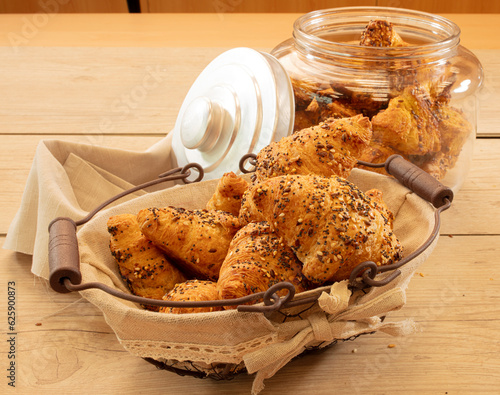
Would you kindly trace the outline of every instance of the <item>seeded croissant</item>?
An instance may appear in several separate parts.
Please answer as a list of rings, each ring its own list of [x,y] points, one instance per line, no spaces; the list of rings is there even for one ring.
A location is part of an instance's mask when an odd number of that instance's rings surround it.
[[[249,184],[246,180],[232,172],[228,172],[222,176],[217,185],[216,190],[213,195],[207,203],[206,208],[208,210],[219,210],[228,212],[236,216],[238,216],[241,205],[241,197],[248,188]]]
[[[166,252],[168,256],[174,258],[180,267],[197,278],[214,280],[218,278],[220,267],[227,253],[231,239],[240,227],[237,217],[222,211],[194,210],[188,210],[181,208],[168,207],[164,208],[150,208],[141,210],[137,215],[137,219],[142,232],[149,239],[158,247]]]
[[[412,86],[420,86],[427,91],[432,100],[449,102],[452,85],[457,81],[457,73],[456,68],[452,66],[450,62],[436,62],[431,58],[428,59],[424,59],[401,61],[397,62],[396,70],[393,62],[388,61],[385,67],[387,70],[391,70],[388,75],[388,85],[391,89],[390,96],[394,97],[402,93],[405,87]],[[402,38],[397,32],[393,24],[385,20],[371,20],[361,34],[360,43],[361,46],[375,47],[408,47],[413,45],[405,41]],[[385,64],[379,62],[377,66],[383,69]]]
[[[368,118],[361,115],[348,118],[330,119],[315,126],[305,129],[283,138],[277,142],[273,142],[259,152],[257,156],[255,176],[258,182],[276,176],[290,174],[312,174],[326,176],[338,175],[346,178],[356,164],[358,159],[368,147],[372,135],[371,124]]]
[[[405,47],[410,45],[403,40],[396,31],[393,26],[393,24],[385,20],[371,20],[362,33],[360,40],[360,45],[364,46],[379,47]]]
[[[187,281],[176,285],[174,289],[169,292],[163,299],[167,301],[187,301],[196,302],[218,300],[218,294],[215,282],[202,280],[189,280]],[[214,306],[210,307],[161,307],[159,311],[163,313],[183,314],[190,313],[196,313],[218,311],[224,310],[222,307]]]
[[[237,232],[230,245],[228,253],[222,265],[217,285],[220,299],[233,299],[268,290],[274,284],[285,281],[292,283],[295,287],[297,293],[303,291],[308,287],[301,273],[301,263],[290,248],[277,234],[272,231],[270,225],[266,222],[257,222],[248,224]]]
[[[308,280],[318,285],[328,282],[346,279],[357,265],[365,261],[373,261],[379,266],[393,263],[401,257],[402,247],[392,230],[392,217],[387,208],[380,203],[380,195],[376,194],[373,200],[351,183],[339,177],[297,176],[288,175],[272,178],[256,184],[244,195],[240,217],[242,223],[265,220],[269,222],[272,228],[292,249],[303,264],[302,272]]]
[[[134,214],[123,214],[110,217],[107,224],[111,237],[110,250],[118,265],[121,276],[127,284],[132,293],[139,296],[155,299],[160,299],[178,283],[186,281],[186,276],[170,262],[163,252],[142,234]],[[148,309],[158,310],[152,306]]]

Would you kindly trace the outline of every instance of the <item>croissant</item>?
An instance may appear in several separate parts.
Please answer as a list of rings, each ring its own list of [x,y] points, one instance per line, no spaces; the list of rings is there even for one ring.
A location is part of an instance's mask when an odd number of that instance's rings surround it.
[[[215,282],[203,280],[188,280],[188,281],[178,284],[166,295],[162,298],[167,301],[193,301],[195,302],[217,300],[218,296],[217,287]],[[169,313],[178,314],[207,312],[220,311],[224,309],[218,306],[208,307],[165,307],[161,306],[159,311],[162,313]]]
[[[441,143],[441,152],[450,158],[450,167],[454,166],[462,149],[463,146],[468,138],[472,137],[473,127],[464,116],[463,112],[451,106],[437,102],[433,107],[433,111],[439,124]]]
[[[405,88],[403,93],[390,100],[388,108],[380,112],[372,118],[373,134],[373,140],[381,143],[401,152],[406,155],[422,155],[432,152],[437,152],[441,150],[440,141],[440,134],[437,120],[432,111],[432,105],[424,90],[416,87]]]
[[[378,63],[378,66],[390,70],[388,75],[389,79],[390,95],[394,97],[403,91],[404,87],[421,85],[428,93],[433,100],[449,102],[450,98],[450,91],[457,78],[457,70],[449,61],[437,64],[431,58],[425,59],[402,61],[398,61],[396,66],[390,61],[386,63]],[[393,24],[385,20],[371,20],[361,35],[360,42],[360,46],[377,47],[408,47],[419,43],[413,44],[404,41],[395,29]]]
[[[307,289],[307,284],[301,272],[302,265],[288,245],[275,233],[271,229],[270,225],[266,222],[257,222],[248,224],[237,232],[230,245],[228,253],[220,269],[220,274],[217,284],[220,299],[233,299],[268,290],[274,284],[285,281],[291,282],[295,287],[297,293]]]
[[[393,24],[385,20],[371,20],[368,24],[363,32],[362,32],[359,44],[363,46],[380,47],[404,47],[409,46],[393,28]]]
[[[246,180],[232,172],[223,174],[217,185],[216,190],[206,205],[206,210],[219,210],[228,212],[236,216],[238,216],[241,205],[241,199],[243,194],[248,188],[249,184]]]
[[[441,150],[435,153],[434,152],[421,156],[411,156],[410,160],[432,176],[439,180],[443,179],[449,170],[455,166],[461,151],[467,139],[473,137],[472,127],[461,111],[443,103],[437,102],[433,107],[433,113],[439,123]]]
[[[119,270],[122,277],[133,294],[144,297],[161,300],[164,295],[174,287],[176,283],[185,282],[186,276],[168,260],[163,251],[154,246],[141,232],[135,215],[129,214],[123,214],[110,217],[107,223],[108,231],[111,236],[109,248],[118,265]],[[153,306],[148,309],[155,310]]]
[[[302,78],[294,78],[292,75],[290,78],[292,85],[294,96],[296,109],[302,110],[309,106],[313,99],[317,97],[317,93],[332,88],[329,84],[319,81],[314,81]]]
[[[296,132],[309,127],[314,126],[330,118],[345,118],[357,115],[357,112],[344,103],[333,99],[336,94],[336,92],[331,88],[316,92],[311,92],[312,99],[305,109],[296,109],[295,113],[294,126],[293,131]]]
[[[136,216],[141,230],[147,238],[177,261],[179,266],[185,271],[192,274],[195,278],[217,280],[220,267],[227,253],[231,239],[240,227],[238,218],[228,213],[221,211],[195,210],[188,210],[181,208],[168,207],[164,208],[150,208],[141,210]]]
[[[317,285],[348,278],[353,268],[365,261],[372,261],[379,265],[385,265],[393,263],[401,257],[402,247],[392,230],[392,216],[388,216],[386,207],[381,209],[378,199],[372,199],[347,180],[335,176],[328,178],[310,175],[289,175],[272,178],[256,184],[244,195],[239,219],[243,223],[255,221],[267,220],[273,229],[292,249],[303,264],[302,272],[308,280]]]
[[[383,199],[383,193],[379,190],[374,188],[367,191],[365,193],[366,196],[371,199],[376,209],[380,211],[384,218],[387,219],[389,225],[391,226],[393,225],[394,217],[393,213],[391,212]]]
[[[330,119],[315,126],[305,129],[283,138],[277,142],[273,142],[259,152],[257,156],[255,177],[257,181],[262,181],[268,178],[288,174],[313,174],[327,176],[336,175],[347,177],[359,158],[367,147],[372,135],[371,124],[368,118],[358,115],[350,118]]]

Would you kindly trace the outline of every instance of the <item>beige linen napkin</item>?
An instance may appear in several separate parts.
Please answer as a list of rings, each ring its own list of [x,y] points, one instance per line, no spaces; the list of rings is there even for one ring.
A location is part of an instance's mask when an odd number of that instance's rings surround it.
[[[20,208],[11,224],[3,247],[23,253],[33,255],[32,272],[36,275],[48,279],[48,225],[55,218],[61,216],[68,217],[76,221],[86,216],[90,211],[109,198],[133,186],[155,179],[160,174],[172,168],[174,162],[171,152],[171,135],[167,136],[145,151],[140,152],[57,140],[42,140],[38,145],[25,188]],[[139,196],[145,192],[137,192],[127,198]],[[160,189],[171,185],[162,185]]]

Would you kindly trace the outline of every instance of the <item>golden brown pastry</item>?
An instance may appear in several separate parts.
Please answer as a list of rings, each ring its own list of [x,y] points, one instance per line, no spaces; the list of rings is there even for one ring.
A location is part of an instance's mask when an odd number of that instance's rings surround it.
[[[436,178],[441,181],[445,176],[447,171],[455,166],[461,151],[468,137],[473,137],[473,127],[464,116],[462,112],[446,104],[438,102],[433,106],[433,112],[439,124],[441,149],[439,152],[426,155],[419,157],[414,156],[410,157],[411,161]]]
[[[409,61],[399,60],[395,63],[389,60],[386,64],[386,69],[390,71],[388,75],[389,80],[388,85],[391,90],[391,96],[399,95],[407,86],[419,87],[423,89],[428,93],[432,100],[449,101],[449,92],[452,85],[456,82],[457,72],[450,62],[438,63],[433,58],[428,59],[408,60]],[[412,44],[404,41],[390,22],[383,20],[372,20],[361,34],[360,46],[383,47],[407,47],[422,44],[418,43]],[[384,66],[383,61],[379,66]]]
[[[365,192],[366,197],[372,200],[374,207],[381,212],[381,213],[388,221],[388,225],[392,226],[394,220],[394,216],[387,206],[383,198],[383,193],[379,190],[374,188],[369,190]]]
[[[329,94],[334,95],[334,92],[332,88],[317,92],[313,96],[313,98],[306,108],[302,110],[295,111],[294,132],[317,125],[322,122],[330,118],[345,118],[357,115],[356,111],[345,104],[331,98]]]
[[[306,80],[302,78],[297,78],[291,77],[291,81],[294,94],[295,103],[296,109],[306,109],[312,101],[318,94],[318,92],[326,90],[331,88],[331,86],[325,83]]]
[[[266,222],[255,222],[247,225],[237,232],[230,245],[228,253],[222,265],[217,285],[220,299],[233,299],[268,290],[274,284],[285,281],[290,282],[294,285],[297,293],[307,289],[307,284],[301,272],[302,265],[288,245],[275,233],[271,229],[270,225]],[[287,290],[282,292],[286,294]]]
[[[240,227],[238,218],[228,213],[221,211],[195,210],[187,210],[182,208],[167,207],[163,208],[150,208],[141,210],[137,216],[138,223],[144,235],[176,261],[183,270],[193,274],[195,278],[217,280],[220,267],[227,253],[231,239]]]
[[[406,155],[422,155],[432,152],[437,152],[441,149],[440,142],[440,134],[437,120],[432,111],[432,104],[424,91],[415,87],[406,88],[402,94],[390,100],[388,108],[380,112],[371,119],[373,130],[373,140],[379,142],[384,146],[388,146]]]
[[[215,282],[203,280],[189,280],[187,281],[176,285],[163,299],[167,301],[191,301],[195,302],[217,300],[219,299],[216,284]],[[160,307],[160,312],[165,313],[181,314],[220,311],[224,308],[215,306],[216,307]]]
[[[244,192],[248,189],[249,183],[244,179],[232,172],[223,174],[217,185],[216,190],[213,195],[207,203],[206,208],[208,210],[219,210],[228,212],[238,217],[241,204],[241,199]]]
[[[321,121],[326,120],[329,118],[346,118],[355,117],[359,113],[344,103],[337,101],[333,101],[325,105],[326,107],[321,114]]]
[[[393,263],[401,257],[402,247],[392,230],[392,218],[387,216],[385,209],[380,209],[377,199],[373,200],[351,183],[339,177],[333,176],[329,178],[309,175],[291,175],[271,178],[255,185],[244,195],[240,217],[242,223],[254,221],[267,220],[273,229],[292,249],[303,264],[302,272],[310,281],[318,285],[348,278],[353,268],[365,261],[370,260],[379,265],[385,265]]]
[[[363,46],[382,47],[404,47],[410,45],[403,40],[395,30],[392,23],[385,20],[371,20],[362,33],[359,45]]]
[[[367,149],[372,133],[369,119],[360,115],[349,118],[330,119],[316,126],[306,129],[283,138],[277,142],[273,142],[258,153],[256,162],[256,180],[261,181],[271,177],[287,174],[314,174],[326,176],[337,175],[347,177],[361,155]]]
[[[309,127],[316,125],[320,123],[319,116],[316,112],[311,112],[304,110],[296,110],[295,113],[293,132],[296,132]]]
[[[163,296],[177,284],[186,280],[185,275],[168,260],[163,251],[158,248],[142,234],[134,214],[123,214],[110,217],[107,223],[108,231],[111,235],[110,250],[117,263],[122,277],[133,294],[144,297],[161,300]],[[157,308],[150,306],[150,310],[157,310]]]
[[[433,110],[439,124],[441,143],[441,152],[450,158],[450,167],[454,166],[466,140],[470,137],[473,132],[473,127],[467,120],[461,111],[445,104],[440,103],[436,103]]]
[[[438,180],[442,180],[446,174],[448,170],[452,167],[450,161],[450,157],[440,152],[427,155],[421,156],[413,156],[409,158],[410,161],[432,176]]]
[[[370,143],[370,146],[359,159],[363,161],[374,163],[383,163],[391,154],[399,154],[439,180],[443,179],[449,169],[454,167],[467,138],[471,137],[473,130],[471,125],[460,110],[454,108],[445,103],[437,101],[431,108],[432,116],[437,123],[437,127],[439,135],[440,151],[430,151],[425,154],[415,154],[412,152],[403,152],[385,144],[389,144],[389,138],[380,139],[379,131],[381,132],[377,125],[377,119],[374,123],[374,137]],[[376,169],[362,166],[357,166],[359,167],[378,172],[383,174],[387,174],[383,168]]]
[[[388,146],[384,145],[378,141],[372,141],[369,148],[367,149],[359,159],[359,160],[375,164],[384,163],[388,157],[394,154],[400,154],[402,153]],[[367,166],[357,165],[357,167],[376,172],[383,174],[387,174],[384,168],[376,168]],[[406,155],[401,155],[404,157]]]
[[[364,87],[354,84],[347,86],[337,86],[338,91],[342,94],[341,102],[347,105],[351,108],[358,114],[362,114],[370,119],[381,110],[387,107],[388,101],[389,100],[388,95],[373,88],[369,89],[364,89]]]

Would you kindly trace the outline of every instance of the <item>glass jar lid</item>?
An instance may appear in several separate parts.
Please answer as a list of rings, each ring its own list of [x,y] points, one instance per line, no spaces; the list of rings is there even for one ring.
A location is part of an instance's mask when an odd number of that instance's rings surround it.
[[[173,131],[172,146],[179,167],[194,162],[199,164],[203,167],[206,179],[218,178],[228,171],[237,172],[239,160],[247,153],[255,153],[270,143],[290,134],[293,128],[294,118],[294,99],[291,83],[285,70],[273,56],[248,48],[236,48],[225,52],[213,60],[200,74],[190,89],[182,105]]]

